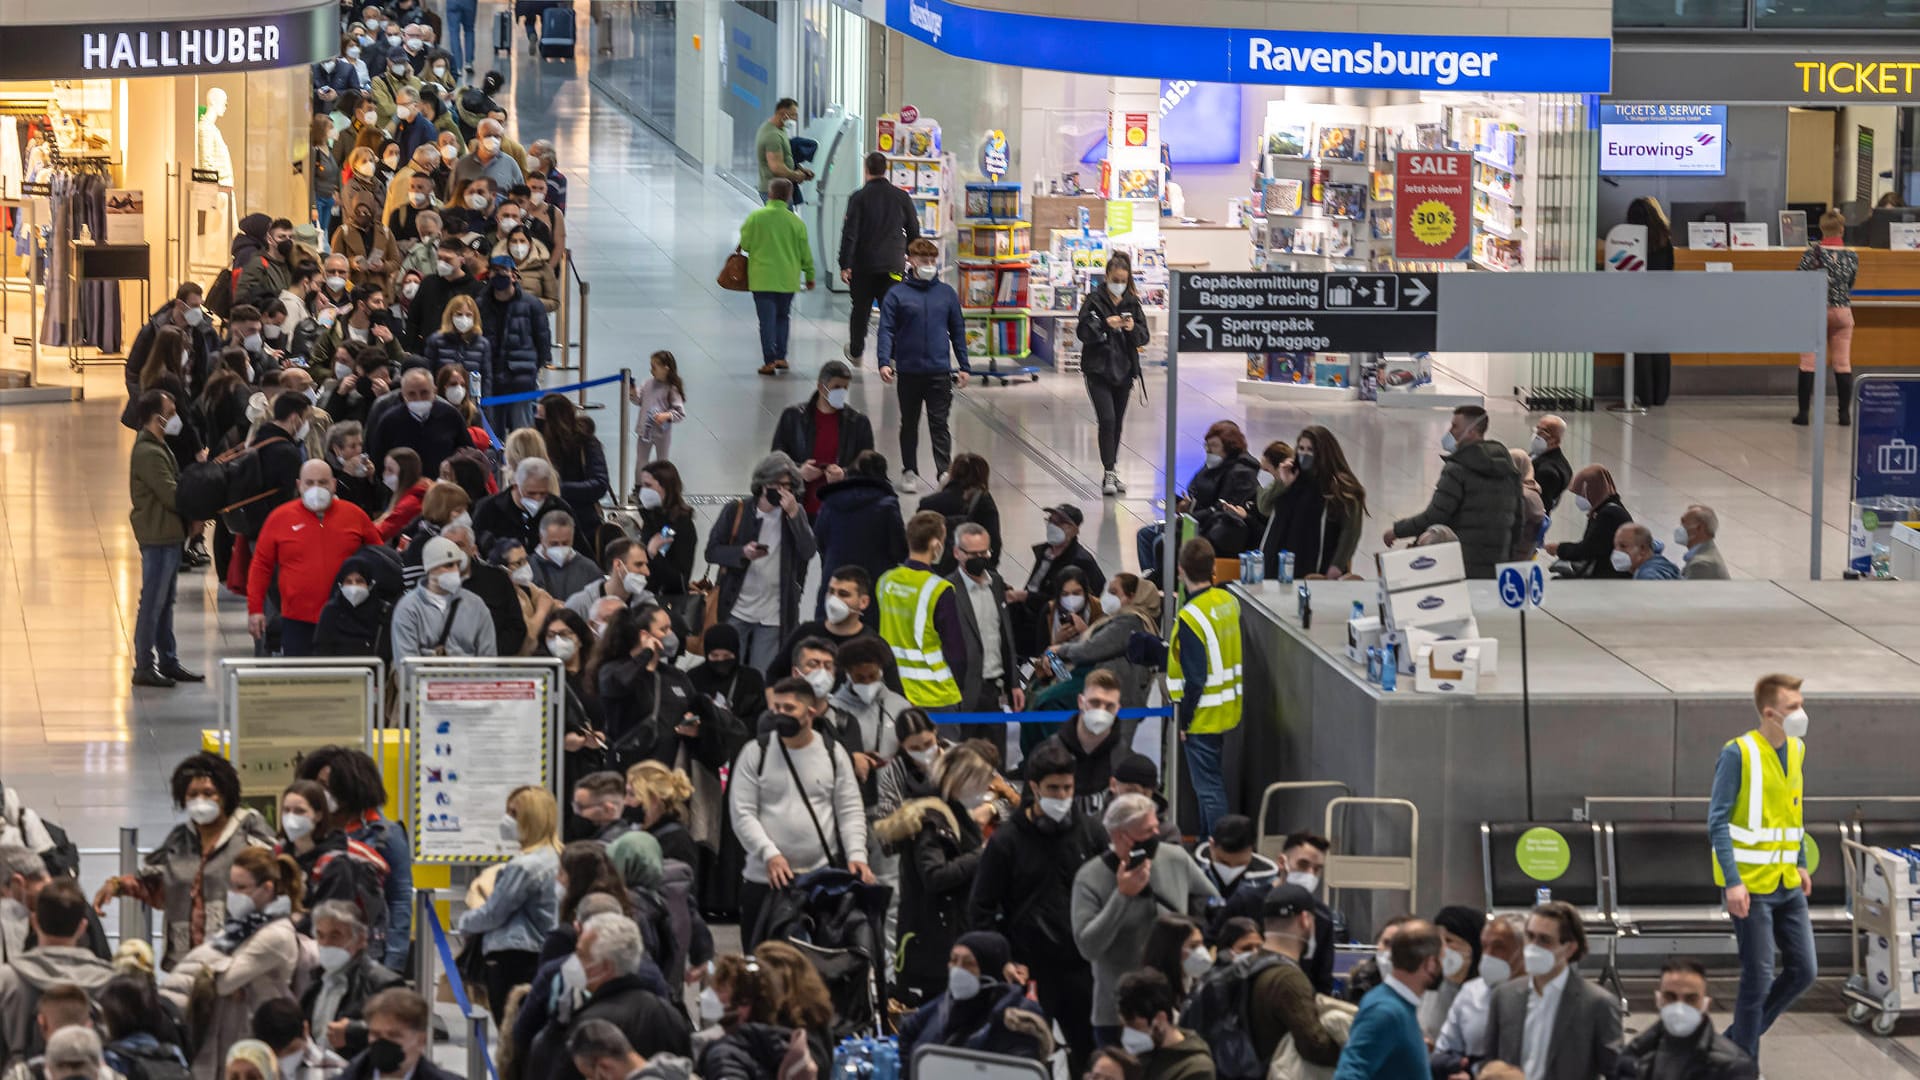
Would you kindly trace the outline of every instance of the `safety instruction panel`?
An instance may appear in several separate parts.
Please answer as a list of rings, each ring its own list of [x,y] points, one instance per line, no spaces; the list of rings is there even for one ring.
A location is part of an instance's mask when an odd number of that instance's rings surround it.
[[[471,677],[422,676],[414,682],[414,837],[416,861],[483,861],[511,857],[518,846],[502,837],[500,827],[509,794],[523,785],[548,785],[552,754],[548,739],[548,683],[546,677]]]

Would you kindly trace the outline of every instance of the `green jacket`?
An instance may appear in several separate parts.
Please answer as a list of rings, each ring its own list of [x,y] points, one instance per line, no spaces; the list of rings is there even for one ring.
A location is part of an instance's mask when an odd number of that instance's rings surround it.
[[[775,200],[751,212],[741,226],[739,244],[748,254],[749,288],[755,292],[799,292],[802,273],[809,285],[815,280],[815,270],[805,222],[785,203]]]
[[[142,545],[182,544],[187,536],[186,527],[175,508],[179,467],[167,443],[143,428],[137,435],[130,459],[129,476],[131,502],[130,521],[136,541]]]

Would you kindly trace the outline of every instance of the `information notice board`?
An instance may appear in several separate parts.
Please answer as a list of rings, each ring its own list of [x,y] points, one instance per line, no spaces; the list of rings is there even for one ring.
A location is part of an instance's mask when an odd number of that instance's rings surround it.
[[[332,669],[296,672],[241,669],[233,685],[233,761],[239,773],[243,796],[276,799],[294,779],[302,756],[319,746],[336,745],[359,747],[365,744],[373,678],[368,669]]]
[[[503,859],[518,853],[517,845],[502,839],[499,827],[510,792],[529,783],[544,786],[553,764],[549,725],[548,679],[541,673],[505,676],[497,672],[484,675],[421,675],[413,683],[415,861],[468,862]]]

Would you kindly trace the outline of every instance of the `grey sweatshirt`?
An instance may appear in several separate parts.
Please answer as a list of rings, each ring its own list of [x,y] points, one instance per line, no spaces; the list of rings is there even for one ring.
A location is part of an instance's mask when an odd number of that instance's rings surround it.
[[[1145,944],[1161,910],[1186,915],[1189,897],[1218,897],[1215,889],[1185,850],[1171,843],[1161,843],[1152,857],[1148,888],[1131,898],[1118,891],[1115,869],[1105,853],[1088,860],[1074,876],[1071,910],[1077,948],[1092,967],[1094,979],[1094,1011],[1092,1021],[1097,1027],[1121,1024],[1114,998],[1120,978],[1141,965]]]
[[[493,623],[486,604],[478,595],[464,590],[446,597],[429,597],[427,585],[422,584],[408,591],[395,606],[391,619],[391,639],[394,659],[427,655],[439,639],[451,611],[453,623],[445,641],[446,654],[452,656],[497,656]],[[457,608],[450,608],[457,599]]]

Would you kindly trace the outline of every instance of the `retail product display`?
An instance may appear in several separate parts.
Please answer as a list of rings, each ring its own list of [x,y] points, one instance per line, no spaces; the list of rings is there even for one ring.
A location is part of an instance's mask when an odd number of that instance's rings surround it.
[[[952,157],[944,152],[940,124],[922,114],[910,124],[902,122],[897,114],[888,114],[880,118],[876,126],[876,146],[886,158],[889,181],[913,197],[918,214],[921,234],[937,240],[949,234],[954,218],[951,199],[953,167]]]
[[[1379,580],[1377,618],[1365,616],[1363,607],[1349,621],[1349,642],[1363,642],[1378,636],[1382,650],[1391,648],[1399,674],[1414,676],[1416,692],[1474,693],[1480,674],[1494,674],[1498,643],[1481,637],[1471,608],[1460,545],[1455,542],[1382,552],[1376,556]],[[1374,665],[1369,663],[1369,679],[1374,678]]]
[[[1882,848],[1843,839],[1852,908],[1852,967],[1842,993],[1850,1001],[1847,1016],[1853,1023],[1871,1023],[1875,1033],[1890,1036],[1902,1012],[1912,1012],[1920,1001],[1920,827],[1907,847]]]
[[[1030,353],[1031,254],[1032,224],[1021,217],[1023,186],[1017,183],[970,182],[965,185],[963,203],[967,218],[956,226],[961,295],[969,356],[986,357],[989,365],[982,378],[1006,380],[1013,376],[1037,376],[1030,366],[1002,372],[998,360],[1024,360]]]

